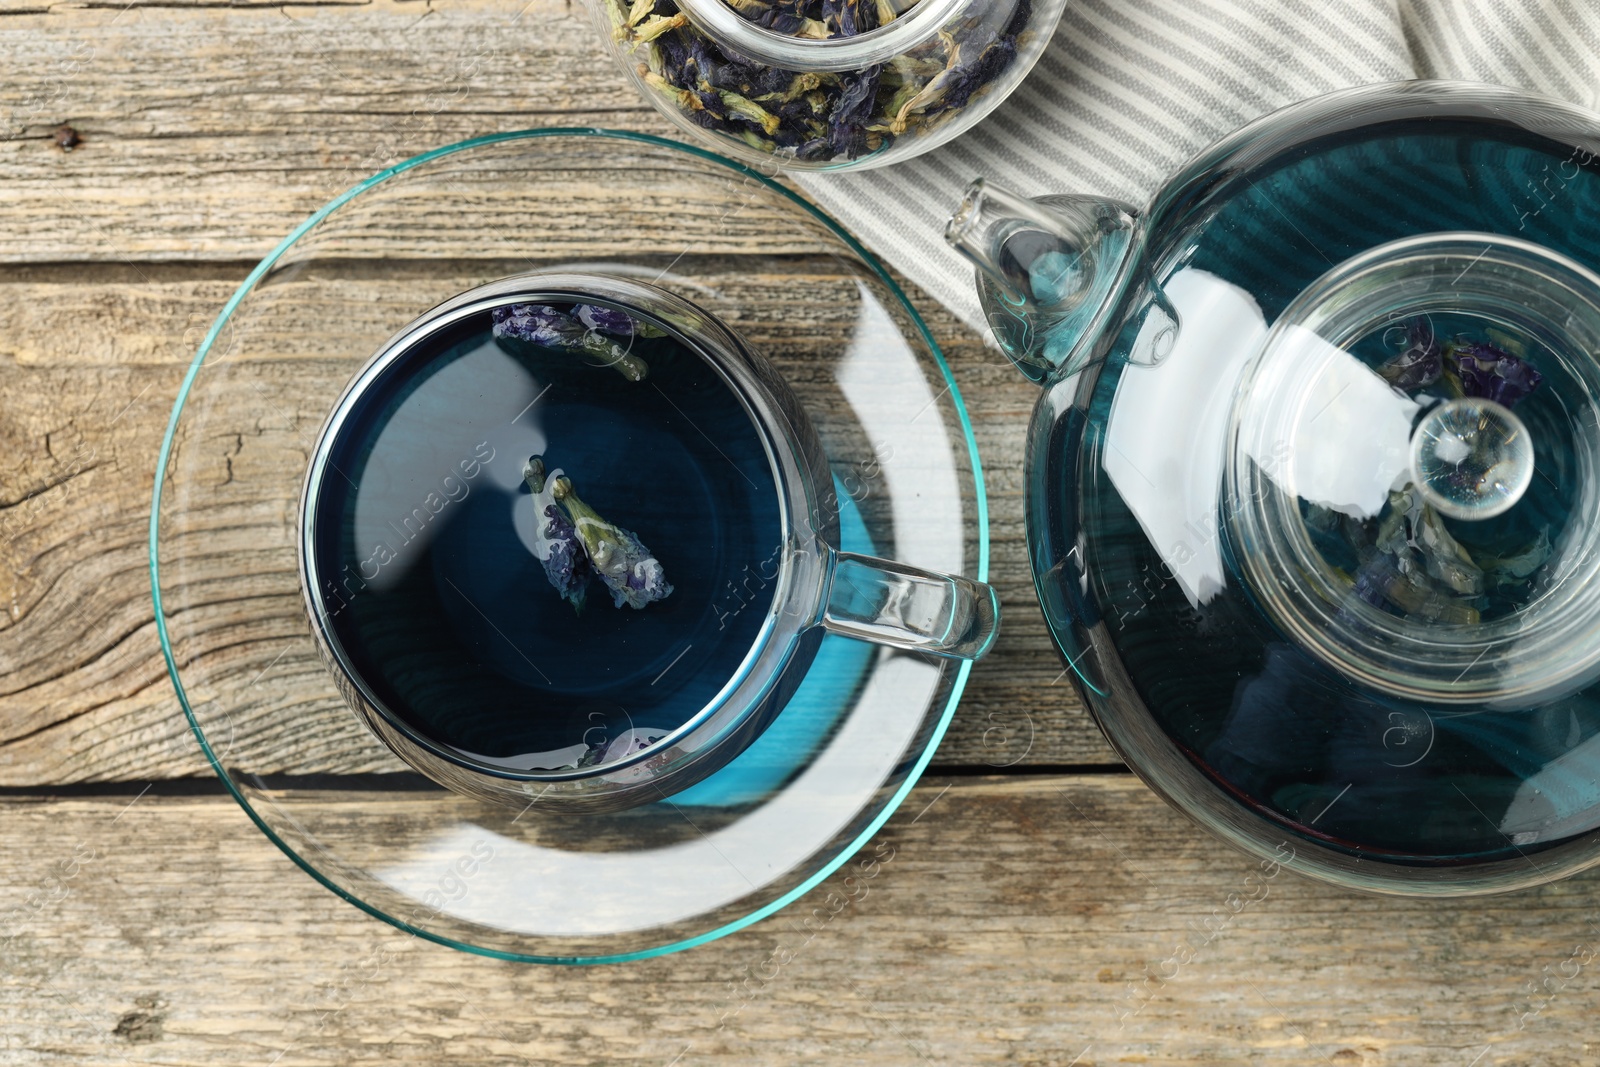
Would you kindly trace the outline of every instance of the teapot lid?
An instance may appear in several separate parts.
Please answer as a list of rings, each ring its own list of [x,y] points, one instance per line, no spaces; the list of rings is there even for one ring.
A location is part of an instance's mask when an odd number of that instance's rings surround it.
[[[1593,680],[1600,663],[1600,526],[1594,523],[1600,468],[1600,276],[1561,253],[1512,236],[1454,231],[1399,239],[1343,262],[1310,285],[1278,316],[1231,402],[1221,509],[1235,566],[1262,610],[1292,642],[1362,685],[1394,697],[1453,705],[1525,707]]]

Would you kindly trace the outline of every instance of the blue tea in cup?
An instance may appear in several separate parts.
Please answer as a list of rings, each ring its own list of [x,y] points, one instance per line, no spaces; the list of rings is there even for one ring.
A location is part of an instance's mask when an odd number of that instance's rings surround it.
[[[715,317],[662,288],[604,275],[535,273],[491,283],[442,304],[401,331],[352,379],[323,428],[308,471],[301,517],[302,586],[320,650],[352,708],[397,755],[430,778],[468,795],[556,810],[609,811],[661,798],[704,778],[741,752],[782,712],[828,630],[918,653],[975,659],[993,643],[997,620],[994,592],[980,583],[838,551],[839,505],[822,445],[807,415],[772,367]]]

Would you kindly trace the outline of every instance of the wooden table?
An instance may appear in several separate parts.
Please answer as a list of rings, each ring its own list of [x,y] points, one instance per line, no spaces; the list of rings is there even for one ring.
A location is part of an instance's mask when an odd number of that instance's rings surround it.
[[[1020,445],[1032,389],[983,354],[978,338],[919,296],[973,409],[993,504],[994,578],[1006,602],[1002,643],[978,669],[933,771],[883,833],[897,855],[862,900],[809,941],[782,915],[685,955],[600,969],[541,968],[489,961],[417,941],[352,909],[293,868],[210,778],[182,718],[159,658],[144,566],[147,508],[158,441],[184,365],[227,294],[281,235],[355,175],[464,136],[533,125],[590,124],[658,130],[663,126],[604,59],[584,12],[556,0],[336,0],[286,5],[248,0],[0,0],[0,605],[0,938],[9,939],[0,985],[0,1062],[327,1064],[409,1062],[1071,1064],[1145,1063],[1600,1064],[1593,956],[1600,941],[1595,876],[1487,902],[1423,902],[1351,895],[1283,875],[1263,901],[1235,914],[1226,903],[1255,864],[1218,848],[1131,778],[1104,744],[1063,675],[1030,592],[1022,537]],[[66,122],[81,141],[68,153],[54,131]]]

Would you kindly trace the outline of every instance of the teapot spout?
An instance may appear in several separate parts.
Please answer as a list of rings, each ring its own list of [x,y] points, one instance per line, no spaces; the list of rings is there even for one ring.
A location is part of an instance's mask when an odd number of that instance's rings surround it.
[[[973,181],[946,227],[945,240],[977,267],[977,281],[986,318],[1004,352],[1034,382],[1076,372],[1090,361],[1099,314],[1113,298],[1133,254],[1138,213],[1130,206],[1114,199],[1057,194],[1030,200],[982,178]]]

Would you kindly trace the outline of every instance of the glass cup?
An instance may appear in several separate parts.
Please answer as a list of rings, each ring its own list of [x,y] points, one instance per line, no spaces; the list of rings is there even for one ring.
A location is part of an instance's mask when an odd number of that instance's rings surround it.
[[[352,379],[321,429],[305,480],[299,530],[301,585],[315,641],[344,698],[371,730],[406,763],[435,781],[467,796],[558,811],[613,811],[661,798],[702,780],[748,747],[781,714],[827,631],[913,653],[976,660],[992,646],[998,626],[996,593],[982,582],[837,550],[841,502],[817,430],[782,377],[723,322],[679,295],[621,275],[562,271],[521,274],[480,286],[443,303],[399,331]],[[560,539],[586,557],[614,605],[549,562]],[[537,334],[516,335],[516,309],[539,309]],[[610,490],[606,523],[592,507],[589,485]],[[633,593],[626,579],[649,573],[656,594]],[[635,533],[616,508],[650,520]]]

